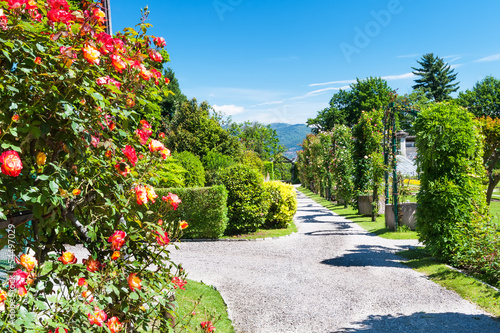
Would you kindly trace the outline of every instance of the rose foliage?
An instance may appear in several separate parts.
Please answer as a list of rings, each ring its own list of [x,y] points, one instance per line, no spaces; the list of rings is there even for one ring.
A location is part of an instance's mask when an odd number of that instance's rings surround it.
[[[82,8],[70,7],[65,0],[2,0],[0,4],[0,233],[0,247],[7,246],[17,257],[11,266],[9,279],[0,288],[0,332],[167,332],[171,330],[171,294],[182,277],[182,269],[169,261],[168,243],[179,236],[180,221],[158,221],[167,210],[175,209],[182,200],[173,196],[162,201],[156,194],[153,187],[156,167],[168,159],[169,153],[147,121],[141,120],[141,112],[157,110],[162,95],[168,95],[168,82],[161,74],[162,65],[168,60],[164,39],[147,34],[146,11],[136,29],[128,28],[112,37],[104,32],[105,16],[99,2],[82,2]],[[82,245],[89,255],[83,262],[71,250],[63,246],[63,233]],[[148,208],[145,213],[139,206]]]

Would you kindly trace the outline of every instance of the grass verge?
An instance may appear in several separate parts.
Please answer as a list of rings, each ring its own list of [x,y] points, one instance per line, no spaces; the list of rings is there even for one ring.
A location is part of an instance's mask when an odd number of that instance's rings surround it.
[[[176,300],[178,304],[177,313],[177,328],[182,328],[181,332],[200,332],[204,331],[200,327],[200,322],[211,321],[216,328],[216,332],[235,333],[231,320],[228,318],[227,307],[219,292],[213,287],[200,282],[189,280],[185,287],[186,290],[177,290],[176,296]]]
[[[296,225],[292,222],[288,227],[283,229],[258,229],[256,232],[252,233],[238,235],[230,236],[224,236],[220,239],[249,239],[247,240],[253,239],[268,238],[286,236],[298,231]]]
[[[343,216],[359,225],[369,232],[381,237],[389,239],[418,239],[418,235],[415,231],[407,230],[403,230],[395,232],[385,227],[385,217],[382,215],[377,217],[375,222],[371,222],[371,217],[359,215],[357,211],[353,207],[344,208],[344,205],[338,205],[321,197],[304,187],[301,186],[297,189],[302,193],[323,206],[339,215]]]
[[[476,304],[484,310],[496,317],[500,317],[500,292],[484,284],[479,282],[475,279],[467,276],[460,272],[450,268],[444,264],[432,258],[424,248],[418,248],[396,253],[409,261],[402,263],[428,276],[433,281],[448,289],[455,291],[463,298]]]

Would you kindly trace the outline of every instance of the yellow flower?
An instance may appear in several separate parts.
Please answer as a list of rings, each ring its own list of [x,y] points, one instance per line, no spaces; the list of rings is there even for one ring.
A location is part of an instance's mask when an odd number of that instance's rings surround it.
[[[36,157],[36,163],[40,166],[41,166],[45,165],[47,156],[46,155],[45,153],[41,152],[39,152]]]

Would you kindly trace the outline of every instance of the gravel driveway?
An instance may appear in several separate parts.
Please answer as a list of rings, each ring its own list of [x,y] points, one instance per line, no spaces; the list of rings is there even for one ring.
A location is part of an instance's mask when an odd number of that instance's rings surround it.
[[[428,280],[425,276],[399,263],[402,259],[393,253],[418,244],[413,240],[386,240],[370,234],[352,222],[332,213],[299,192],[298,197],[298,211],[295,217],[299,232],[290,236],[277,239],[253,241],[184,242],[180,244],[181,251],[172,251],[174,261],[183,263],[190,278],[215,286],[221,293],[228,306],[236,331],[240,333],[345,332],[462,332],[487,333],[500,332],[500,323],[457,295]]]

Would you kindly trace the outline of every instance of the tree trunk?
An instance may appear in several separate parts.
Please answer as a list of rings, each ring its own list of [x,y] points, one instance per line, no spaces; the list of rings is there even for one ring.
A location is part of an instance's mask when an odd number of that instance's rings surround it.
[[[500,173],[496,173],[498,174],[493,174],[489,175],[489,179],[487,192],[486,201],[487,199],[487,204],[490,205],[491,200],[493,192],[495,188],[498,184],[500,180]]]
[[[378,187],[376,184],[373,189],[372,208],[372,217],[371,219],[373,222],[376,221],[376,218],[378,214],[378,203],[379,199],[378,192]]]

